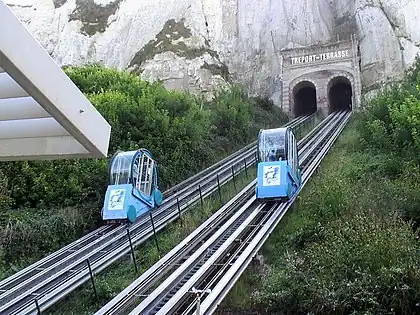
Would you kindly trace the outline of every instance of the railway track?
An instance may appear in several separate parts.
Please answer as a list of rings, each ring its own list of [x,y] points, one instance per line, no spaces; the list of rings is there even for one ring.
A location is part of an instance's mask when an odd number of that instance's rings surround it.
[[[109,225],[103,226],[48,256],[0,282],[0,314],[35,314],[46,309],[90,279],[89,266],[94,274],[103,270],[122,256],[130,252],[129,233],[133,246],[137,246],[147,240],[153,233],[152,220],[156,231],[163,229],[167,224],[177,219],[191,205],[215,192],[221,186],[231,180],[234,175],[255,164],[255,141],[247,146],[183,182],[173,187],[164,193],[165,201],[161,207],[153,211],[151,218],[147,215],[140,217],[138,221],[129,227],[122,225]],[[295,128],[310,120],[314,115],[308,115],[303,117],[299,117],[286,124]]]
[[[219,274],[219,277],[211,279],[207,284],[202,284],[208,289],[210,289],[210,294],[205,297],[203,304],[199,306],[199,310],[200,314],[213,314],[217,308],[252,260],[261,248],[280,221],[294,202],[295,198],[285,203],[278,204],[268,221],[257,231],[251,241],[246,243],[234,256],[230,264],[226,266],[224,272]],[[322,161],[344,128],[350,118],[351,112],[347,112],[336,125],[322,146],[318,146],[315,152],[308,152],[304,158],[312,158],[312,162],[306,166],[305,175],[303,179],[303,185],[305,185]],[[195,300],[190,302],[187,309],[182,314],[191,314],[197,299],[193,299]]]
[[[129,314],[160,314],[173,313],[173,309],[179,309],[179,305],[186,299],[191,299],[190,305],[195,305],[193,295],[188,294],[190,289],[205,278],[206,274],[218,268],[231,263],[232,256],[225,253],[238,253],[233,248],[249,243],[265,223],[269,221],[279,205],[276,203],[258,204],[255,199],[254,189],[256,180],[254,180],[238,194],[165,256],[96,313],[95,315],[114,314],[124,314],[135,306],[142,297],[146,298]],[[318,125],[298,143],[299,153],[304,172],[304,181],[308,179],[308,167],[316,162],[314,155],[316,151],[347,114],[343,112],[330,115]],[[223,261],[223,257],[227,257],[227,261]],[[239,238],[243,242],[236,242]],[[161,284],[162,279],[166,279]]]

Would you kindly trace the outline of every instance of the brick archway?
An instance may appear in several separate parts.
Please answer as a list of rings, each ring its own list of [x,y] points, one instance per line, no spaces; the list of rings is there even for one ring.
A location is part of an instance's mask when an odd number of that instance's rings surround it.
[[[326,114],[330,113],[329,85],[336,80],[342,80],[350,83],[352,93],[351,98],[351,104],[355,104],[356,94],[355,79],[353,74],[350,69],[344,69],[336,67],[326,67],[323,69],[317,69],[317,71],[312,71],[308,70],[296,77],[292,79],[288,85],[288,92],[289,114],[295,118],[298,111],[296,107],[294,95],[296,86],[299,86],[303,82],[307,82],[313,85],[316,91],[316,109]],[[342,79],[335,79],[340,78]]]
[[[347,109],[351,110],[353,106],[354,102],[354,81],[351,75],[347,75],[338,75],[330,77],[327,84],[326,89],[328,100],[328,112],[330,113],[337,110]]]
[[[317,111],[317,88],[315,83],[311,80],[301,80],[296,83],[291,91],[292,97],[291,99],[293,103],[293,116],[299,116],[313,113]]]
[[[315,106],[315,112],[317,109],[317,97],[319,88],[317,82],[306,76],[301,76],[290,82],[289,94],[290,106],[290,110],[293,116],[298,116],[307,112],[312,112],[311,108]],[[314,106],[311,103],[310,109],[306,110],[302,108],[302,104],[296,104],[296,96],[300,89],[310,88],[314,90],[315,98],[314,102],[315,102]]]
[[[350,72],[341,70],[342,71],[335,71],[334,74],[330,75],[327,80],[327,83],[325,87],[327,90],[329,85],[331,81],[338,77],[341,77],[346,78],[351,84],[353,88],[354,86],[354,76]]]

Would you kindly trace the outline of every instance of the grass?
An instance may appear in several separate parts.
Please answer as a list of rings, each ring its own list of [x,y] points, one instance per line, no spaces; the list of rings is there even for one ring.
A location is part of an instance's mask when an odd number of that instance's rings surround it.
[[[92,314],[105,304],[131,283],[142,273],[159,260],[159,254],[162,256],[178,244],[188,235],[198,227],[201,223],[222,206],[220,202],[217,190],[215,194],[204,200],[203,207],[199,204],[193,206],[182,216],[181,220],[174,221],[157,234],[160,250],[160,254],[157,250],[153,237],[135,249],[136,260],[139,270],[136,276],[134,266],[131,258],[131,254],[125,256],[104,271],[95,276],[94,278],[98,299],[95,298],[91,282],[87,282],[51,308],[45,314]],[[222,201],[226,202],[236,195],[240,190],[250,183],[252,176],[255,172],[255,167],[250,167],[248,171],[249,178],[248,179],[244,171],[236,177],[236,190],[232,181],[224,185],[221,189],[222,197]]]
[[[420,204],[418,194],[420,182],[420,172],[399,160],[384,154],[375,153],[361,147],[355,119],[352,119],[314,176],[300,194],[292,210],[288,212],[260,251],[267,260],[263,267],[252,266],[248,268],[222,303],[220,312],[253,310],[259,313],[301,314],[310,312],[314,314],[378,314],[411,313],[419,308],[416,304],[420,298],[420,250],[408,218],[412,218]]]
[[[40,259],[77,239],[88,232],[94,229],[96,221],[93,215],[92,208],[97,209],[96,205],[87,205],[79,207],[68,207],[51,210],[27,210],[11,211],[8,213],[2,213],[6,218],[0,225],[0,278],[1,280],[10,276]]]

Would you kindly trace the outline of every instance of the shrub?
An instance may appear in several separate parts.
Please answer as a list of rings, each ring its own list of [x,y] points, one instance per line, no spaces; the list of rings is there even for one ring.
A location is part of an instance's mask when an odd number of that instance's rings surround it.
[[[160,85],[147,83],[127,73],[105,68],[96,64],[79,67],[67,67],[66,72],[91,101],[112,126],[112,131],[109,150],[110,155],[119,150],[131,150],[146,146],[159,162],[160,188],[165,189],[209,165],[222,155],[225,155],[255,139],[259,128],[284,122],[284,117],[279,112],[262,110],[238,88],[227,91],[221,91],[214,100],[205,105],[207,109],[202,110],[197,98],[178,91],[167,91]],[[4,175],[3,188],[7,186],[13,208],[29,207],[33,208],[55,206],[73,206],[89,201],[101,202],[106,185],[107,167],[107,159],[92,159],[90,160],[79,160],[2,163],[1,170]],[[257,110],[261,123],[253,124],[252,119]],[[268,125],[262,122],[266,117],[270,117]],[[9,199],[4,195],[4,202],[8,203]]]
[[[0,265],[0,269],[6,266],[13,272],[22,265],[22,262],[35,260],[47,253],[53,249],[57,249],[61,245],[66,244],[71,240],[76,238],[90,229],[98,222],[98,217],[94,207],[87,204],[78,208],[72,207],[57,209],[39,210],[29,209],[7,213],[7,219],[3,217],[3,223],[0,232],[1,241],[0,250],[3,254],[2,261],[4,265]]]
[[[412,313],[417,309],[416,304],[420,296],[420,256],[417,242],[409,226],[396,217],[378,215],[370,211],[353,215],[346,216],[341,220],[334,220],[323,231],[322,241],[312,243],[302,251],[292,251],[283,255],[280,267],[271,273],[261,290],[256,293],[253,298],[256,306],[268,311],[282,310],[282,314],[302,314],[310,312],[314,314],[347,314],[360,312],[377,313]]]
[[[367,146],[387,152],[393,152],[399,156],[414,159],[419,163],[420,159],[418,152],[420,148],[420,57],[408,72],[402,84],[392,86],[390,89],[385,89],[379,93],[376,97],[369,101],[366,107],[365,113],[360,121],[359,128],[361,132],[362,139]]]
[[[406,220],[413,220],[415,228],[420,221],[420,201],[415,192],[420,186],[420,175],[418,171],[420,164],[420,58],[417,58],[415,63],[408,71],[401,84],[395,85],[391,88],[383,91],[369,102],[360,118],[358,127],[361,137],[361,142],[366,150],[374,149],[374,154],[368,153],[372,161],[377,160],[376,167],[379,171],[375,173],[392,181],[387,186],[387,193],[395,196],[396,202],[401,203],[400,211]],[[367,164],[373,164],[367,160]]]

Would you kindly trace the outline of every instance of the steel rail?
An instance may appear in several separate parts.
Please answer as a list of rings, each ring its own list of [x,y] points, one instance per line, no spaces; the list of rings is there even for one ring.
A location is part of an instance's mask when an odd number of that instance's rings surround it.
[[[205,290],[212,287],[212,284],[225,273],[229,266],[233,264],[238,256],[240,256],[249,243],[251,243],[255,236],[262,227],[267,226],[265,222],[261,222],[248,232],[250,234],[242,234],[240,239],[243,241],[235,248],[231,246],[228,252],[229,256],[227,260],[222,263],[220,267],[213,268],[213,275],[211,272],[211,266],[207,266],[206,270],[204,268],[197,271],[196,279],[201,279],[201,281],[192,281],[186,284],[177,292],[177,296],[174,296],[163,305],[156,314],[169,314],[176,310],[178,312],[184,310],[187,314],[194,306],[194,299],[191,295],[187,296],[188,290],[194,286],[196,288]],[[315,152],[324,147],[323,142],[340,124],[341,119],[340,119],[333,123],[334,127],[331,126],[324,131],[317,142],[312,146]],[[306,154],[302,161],[304,165],[309,161],[309,165],[320,162],[323,156],[316,154]],[[309,178],[305,165],[304,170],[304,182],[306,183]],[[273,208],[282,208],[285,203],[279,203]],[[343,118],[345,114],[341,113],[336,116]],[[293,199],[285,204],[291,205],[293,203]],[[219,257],[224,257],[223,253],[219,253]],[[185,304],[185,300],[190,300],[191,302]],[[134,310],[131,314],[138,314]],[[270,213],[270,219],[274,216]],[[246,226],[242,226],[243,230],[245,230]],[[283,216],[285,212],[283,208]]]
[[[1,306],[0,310],[9,308],[8,313],[14,314],[10,311],[10,307],[19,303],[29,302],[17,294],[11,295],[12,292],[22,293],[26,295],[25,297],[31,301],[30,293],[40,294],[36,291],[43,288],[52,289],[52,294],[47,294],[46,298],[51,296],[46,303],[52,304],[55,302],[54,297],[61,298],[53,291],[58,288],[67,290],[61,292],[61,295],[71,292],[73,287],[79,285],[88,280],[90,275],[86,261],[89,257],[92,269],[98,273],[116,260],[130,251],[127,233],[126,235],[124,226],[119,226],[107,234],[93,240],[80,250],[69,254],[64,261],[59,261],[38,273],[30,279],[20,283],[9,290],[9,296],[12,296],[13,300]],[[178,213],[176,209],[177,204],[176,200],[172,200],[156,211],[154,220],[156,231],[160,230],[170,222],[178,218]],[[143,221],[138,224],[133,225],[130,232],[134,247],[149,238],[153,233],[152,225],[149,218],[145,217]],[[180,212],[183,213],[189,205],[194,203],[200,199],[199,192],[194,193],[191,197],[191,191],[187,191],[188,196],[181,196],[179,200],[180,208]],[[217,184],[215,179],[211,179],[203,182],[202,197],[205,198],[217,189]],[[220,179],[220,185],[223,185],[229,181],[231,176],[230,171],[230,167]],[[253,157],[251,154],[248,161],[248,166],[253,165]],[[32,304],[33,312],[35,312],[35,305]],[[41,305],[44,298],[38,302]],[[15,310],[21,312],[21,308]],[[67,291],[69,286],[71,291]],[[79,270],[84,272],[77,273]],[[62,284],[66,287],[59,286]],[[72,281],[68,281],[70,277]],[[29,290],[25,289],[29,286]]]
[[[107,241],[106,245],[112,240],[119,238],[123,235],[128,238],[123,226],[116,227],[104,226],[36,263],[16,274],[0,282],[0,300],[2,304],[0,311],[10,314],[17,313],[36,313],[36,305],[34,305],[32,295],[41,296],[39,303],[42,311],[89,279],[86,275],[86,254],[88,251],[88,259],[99,252],[105,256],[119,248],[121,244],[108,251],[102,246],[98,247],[99,243]],[[189,196],[183,196],[179,199],[181,193],[200,183],[189,184],[190,179],[177,186],[179,190],[174,189],[165,193],[171,197],[168,201],[173,208],[178,203],[174,201],[176,196],[179,202],[183,202],[182,206],[183,210],[192,202],[185,199]],[[218,168],[212,167],[208,168],[210,176],[224,168],[228,174],[231,166],[238,173],[238,166],[232,163],[241,163],[243,158],[239,153],[233,153],[233,161],[228,165],[224,164]],[[127,241],[125,241],[125,250],[121,251],[116,255],[110,255],[111,261],[100,259],[101,267],[94,263],[92,267],[95,272],[100,271],[129,251]],[[155,213],[158,223],[157,229],[163,228],[166,223],[176,219],[176,215],[170,220],[164,221],[169,218],[161,215],[166,209],[165,204]],[[152,234],[150,230],[142,234],[142,239],[134,237],[134,242],[136,246]],[[288,125],[295,126],[305,121],[311,117],[302,117],[291,121]],[[65,273],[73,275],[84,271],[85,277],[64,277]],[[212,189],[207,188],[203,192],[203,197],[209,196],[217,187]],[[215,186],[214,179],[200,182],[209,186]],[[221,179],[222,186],[228,181],[230,176],[225,174]],[[60,284],[68,284],[55,294],[46,294],[56,291]],[[145,223],[141,220],[132,226],[134,230]],[[146,218],[142,218],[151,226],[150,221]],[[195,196],[193,202],[196,202],[199,196]],[[252,161],[248,161],[248,166],[253,165]],[[96,263],[99,257],[93,257]],[[50,283],[55,280],[62,280],[55,283]],[[205,176],[205,171],[199,172]],[[43,302],[48,297],[50,301]],[[247,150],[238,150],[242,152],[247,152]],[[224,160],[229,162],[229,157]],[[239,171],[243,168],[239,165]],[[64,279],[58,279],[61,275]],[[68,281],[70,278],[75,281]],[[247,158],[253,156],[249,154]]]
[[[223,283],[226,279],[219,281],[222,276],[230,269],[230,267],[247,248],[250,243],[257,237],[260,230],[269,225],[267,222],[271,222],[276,212],[273,213],[270,213],[269,220],[266,222],[262,222],[257,226],[253,227],[251,231],[241,236],[240,242],[239,246],[234,247],[232,246],[229,250],[229,257],[221,262],[219,268],[215,268],[214,272],[208,274],[205,279],[200,282],[196,282],[197,286],[194,286],[201,290],[213,289],[216,283]],[[175,308],[177,313],[190,314],[193,309],[194,309],[196,300],[192,295],[187,295],[185,294],[180,296],[179,300],[175,300],[171,301],[162,309],[156,314],[171,313]],[[304,167],[303,186],[307,181],[312,173],[307,171],[311,170],[310,166],[320,161],[322,157],[316,153],[321,148],[326,147],[323,145],[319,145],[319,143],[314,143],[315,153],[307,156],[302,162],[307,166]],[[334,128],[328,128],[323,134],[322,138],[325,140],[334,130]],[[275,209],[282,207],[285,203],[278,203]],[[288,209],[282,209],[282,214],[284,215]],[[287,203],[289,206],[293,203],[293,199]],[[309,161],[313,163],[306,164]],[[200,306],[200,314],[202,310]],[[218,292],[216,288],[214,291]],[[337,125],[341,122],[337,122]]]
[[[287,203],[278,203],[275,211],[268,222],[256,227],[252,232],[252,234],[257,236],[246,238],[239,247],[229,252],[231,255],[229,260],[225,262],[223,266],[218,269],[215,275],[210,274],[205,283],[197,284],[199,289],[206,289],[214,288],[211,292],[215,295],[219,289],[214,287],[216,283],[222,284],[226,279],[221,280],[228,270],[234,271],[233,266],[237,260],[255,240],[258,236],[261,230],[265,230],[268,226],[274,229],[275,225],[270,224],[277,218],[276,224],[278,223],[289,207],[293,204],[294,198]],[[308,181],[314,170],[314,166],[319,164],[323,157],[323,155],[316,152],[321,151],[327,152],[324,147],[328,146],[324,142],[320,144],[314,144],[314,154],[308,155],[303,159],[310,162],[305,169],[303,179],[303,186]],[[190,314],[194,307],[194,303],[196,299],[183,295],[184,301],[189,299],[189,303],[184,304],[183,314]],[[331,135],[341,125],[342,120],[335,123],[336,128],[330,128],[325,132],[323,137],[324,139]],[[167,309],[161,311],[166,311],[166,313],[170,313],[168,309],[172,310],[170,301],[167,305]],[[204,302],[200,308],[200,314],[205,306]],[[339,114],[342,119],[344,114]],[[178,308],[177,313],[181,310]],[[281,217],[277,215],[281,213]]]
[[[210,294],[205,297],[200,307],[200,314],[212,314],[236,282],[266,241],[292,204],[293,204],[295,197],[288,202],[278,207],[273,215],[270,219],[246,247],[239,256],[235,258],[235,262],[230,267],[227,271],[212,288]],[[302,188],[318,167],[323,159],[329,151],[349,120],[351,113],[350,111],[342,120],[332,135],[325,144],[318,154],[317,157],[310,166],[305,175],[305,178],[302,184]]]
[[[154,284],[178,265],[186,260],[185,255],[186,252],[195,252],[196,248],[203,242],[214,229],[220,228],[225,221],[237,208],[242,206],[251,196],[254,192],[255,186],[255,179],[227,203],[223,206],[183,240],[182,242],[175,247],[150,268],[145,271],[142,275],[121,292],[112,300],[97,312],[95,315],[104,314],[120,314],[131,306],[135,297],[143,294]]]
[[[253,196],[250,201],[252,202],[251,206],[246,209],[243,216],[240,220],[236,220],[232,225],[220,233],[221,235],[220,241],[213,246],[209,254],[213,254],[209,257],[204,257],[204,264],[198,260],[192,265],[189,277],[184,274],[179,278],[181,279],[167,295],[160,299],[159,303],[152,308],[147,309],[146,313],[142,309],[141,313],[147,314],[167,314],[170,309],[177,308],[183,304],[183,295],[193,287],[195,283],[202,283],[207,277],[207,275],[216,269],[215,266],[223,265],[223,260],[229,260],[232,249],[237,247],[243,239],[243,235],[245,235],[252,231],[250,227],[259,225],[266,221],[275,206],[273,202],[261,204]],[[130,313],[131,314],[137,314],[137,308]]]
[[[145,299],[139,305],[132,313],[137,314],[139,312],[143,314],[155,314],[163,310],[168,301],[178,301],[183,294],[183,287],[190,287],[201,278],[204,270],[208,270],[229,247],[234,240],[239,237],[245,227],[256,221],[256,218],[262,213],[261,211],[266,206],[257,203],[254,195],[248,202],[235,212],[235,214],[201,246],[199,251],[196,252],[191,256],[173,273]]]
[[[221,257],[224,250],[230,243],[226,241],[226,231],[228,231],[227,225],[215,232],[213,236],[195,252],[191,255],[183,265],[179,268],[168,278],[150,295],[144,300],[141,303],[132,313],[137,314],[138,312],[150,314],[156,312],[160,309],[159,313],[169,311],[165,308],[168,305],[172,305],[183,295],[186,288],[191,288],[191,285],[197,281],[197,275],[200,275],[200,272],[189,272],[191,274],[189,279],[182,276],[185,274],[194,266],[193,271],[197,271],[197,265],[200,266],[199,271],[206,272],[214,262],[217,259]],[[208,257],[208,253],[207,252],[205,264],[200,264],[198,259],[202,259],[206,251],[222,234],[225,234],[224,241],[215,254]],[[226,224],[232,224],[231,220],[238,217],[245,211],[247,211],[246,207],[241,207],[235,214]],[[243,231],[237,227],[231,236],[233,238],[243,232]],[[250,215],[249,220],[255,219],[256,213],[261,213],[259,208],[255,208],[254,216]],[[255,204],[255,194],[247,204]],[[246,228],[248,224],[242,224],[238,227]],[[251,207],[249,211],[254,211],[254,207]],[[328,128],[328,125],[324,126]]]
[[[210,284],[212,280],[223,274],[228,265],[232,263],[234,258],[241,250],[241,245],[237,246],[232,242],[226,247],[230,250],[223,252],[215,253],[217,263],[221,267],[216,267],[212,264],[202,269],[197,272],[196,279],[202,279],[199,281],[192,281],[186,284],[177,292],[177,294],[167,301],[164,305],[156,314],[167,314],[171,312],[175,309],[179,311],[179,306],[184,305],[184,299],[192,298],[186,294],[191,287],[198,287],[194,284],[198,284],[199,290],[204,283]],[[242,231],[247,231],[247,233],[241,233],[239,239],[242,245],[249,242],[257,232],[266,222],[271,217],[272,211],[264,217],[264,220],[258,221],[256,225],[252,228],[245,224],[241,226]],[[321,131],[322,135],[315,138],[321,138],[328,133],[332,125],[328,125],[325,131]],[[308,159],[303,159],[301,160],[305,172],[305,166]],[[316,149],[318,145],[314,144],[313,148]],[[136,314],[134,310],[131,314]],[[275,209],[274,206],[271,210]],[[228,255],[226,260],[226,254]]]
[[[103,314],[120,314],[131,306],[138,295],[145,295],[148,290],[173,269],[175,265],[181,261],[185,262],[187,252],[194,252],[196,248],[209,233],[220,228],[222,219],[226,220],[239,207],[238,200],[244,200],[244,198],[249,197],[250,193],[254,193],[255,184],[255,180],[239,193],[224,206],[179,244],[138,278],[127,287],[96,313],[96,315]],[[315,128],[299,141],[299,149],[303,147],[313,137],[314,133],[329,122],[332,117],[332,115],[319,123]]]

